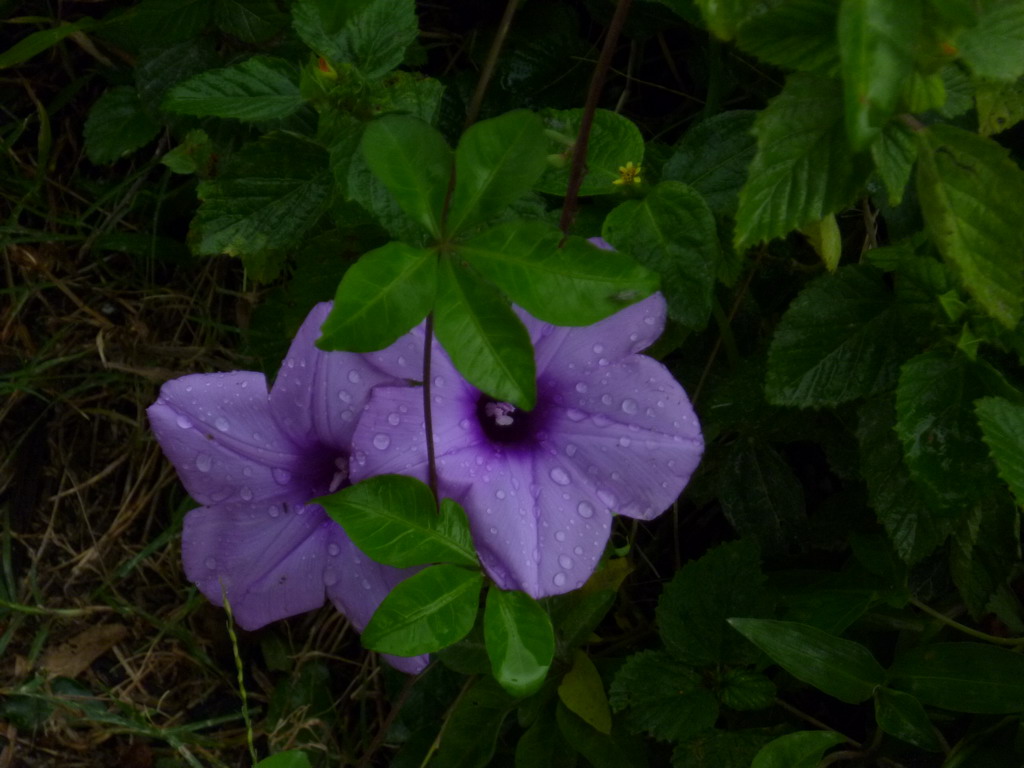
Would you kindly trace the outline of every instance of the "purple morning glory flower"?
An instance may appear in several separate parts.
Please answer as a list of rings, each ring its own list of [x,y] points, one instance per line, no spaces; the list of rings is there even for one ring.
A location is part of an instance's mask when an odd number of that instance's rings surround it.
[[[391,568],[368,559],[321,507],[308,500],[332,492],[348,482],[350,442],[359,416],[374,385],[397,385],[401,381],[372,365],[363,355],[320,351],[313,345],[331,305],[321,303],[311,312],[296,335],[270,392],[263,374],[245,371],[189,375],[165,383],[155,404],[147,410],[154,434],[191,496],[204,505],[186,514],[181,551],[186,574],[213,603],[221,605],[226,596],[238,624],[249,631],[279,619],[321,607],[326,596],[361,631],[392,587],[414,571]],[[395,667],[416,674],[426,665],[426,657],[405,658],[386,657]]]
[[[501,588],[522,590],[536,597],[562,593],[581,586],[594,569],[608,539],[613,512],[645,520],[658,516],[675,501],[697,466],[704,448],[699,424],[685,392],[661,363],[639,353],[660,336],[665,320],[665,302],[659,293],[589,327],[554,327],[517,310],[534,343],[539,401],[530,413],[488,397],[460,377],[439,344],[433,347],[431,392],[433,426],[440,494],[460,501],[467,510],[481,563]],[[353,481],[384,473],[408,474],[425,480],[427,472],[421,388],[381,386],[375,389],[353,437]],[[418,328],[388,349],[368,355],[375,364],[397,377],[415,379],[422,359],[423,329]]]

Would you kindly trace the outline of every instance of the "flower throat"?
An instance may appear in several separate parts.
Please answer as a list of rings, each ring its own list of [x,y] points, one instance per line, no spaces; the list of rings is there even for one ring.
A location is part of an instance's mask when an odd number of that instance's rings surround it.
[[[495,400],[483,394],[478,401],[476,410],[478,420],[484,432],[490,440],[500,443],[514,443],[522,441],[531,435],[531,412],[522,410],[509,403]]]

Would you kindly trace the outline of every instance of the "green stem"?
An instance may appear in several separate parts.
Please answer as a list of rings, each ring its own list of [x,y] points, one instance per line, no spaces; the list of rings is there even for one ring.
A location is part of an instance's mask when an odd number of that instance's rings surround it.
[[[947,626],[976,639],[993,644],[1017,648],[1024,646],[1024,638],[1002,638],[985,633],[967,626],[947,616],[914,598],[910,598],[910,604]]]

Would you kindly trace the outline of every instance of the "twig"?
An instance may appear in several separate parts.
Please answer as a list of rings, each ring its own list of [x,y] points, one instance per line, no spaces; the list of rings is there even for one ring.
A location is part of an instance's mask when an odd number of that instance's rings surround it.
[[[519,0],[508,0],[503,16],[489,50],[468,109],[463,131],[473,124],[478,117],[484,96],[494,72],[502,47],[507,36],[518,5]]]
[[[431,378],[431,357],[433,337],[433,315],[431,311],[426,318],[424,332],[423,376],[423,393],[424,423],[426,438],[428,473],[428,484],[436,502],[439,504],[435,450],[433,437],[430,382]]]
[[[949,627],[957,630],[973,638],[989,643],[1017,648],[1024,646],[1024,638],[1004,638],[991,635],[969,627],[943,614],[920,601],[915,598],[910,598],[910,604]]]

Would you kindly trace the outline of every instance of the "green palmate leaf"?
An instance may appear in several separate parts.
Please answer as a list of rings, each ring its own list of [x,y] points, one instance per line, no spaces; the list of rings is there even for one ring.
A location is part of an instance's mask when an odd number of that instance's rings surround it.
[[[955,711],[982,714],[1014,714],[1024,711],[1024,658],[1019,654],[989,645],[974,643],[941,643],[915,647],[900,655],[888,672],[888,686],[908,692],[925,704]]]
[[[778,729],[753,728],[749,729],[708,729],[691,739],[680,744],[673,753],[672,764],[673,768],[750,768],[752,761],[761,748],[778,734]]]
[[[676,146],[674,153],[665,164],[662,174],[663,179],[686,183],[703,196],[713,214],[735,216],[739,192],[747,177],[747,171],[756,151],[756,140],[751,132],[756,114],[754,111],[730,111],[721,113],[702,122],[687,132]]]
[[[756,11],[760,10],[761,3],[757,0],[695,0],[708,28],[719,37],[726,40],[732,39],[738,30]]]
[[[288,23],[288,16],[280,11],[273,0],[216,0],[213,13],[215,22],[221,30],[236,37],[246,43],[258,43],[268,39],[286,27]]]
[[[517,110],[475,124],[462,136],[456,151],[456,181],[447,222],[449,234],[473,227],[501,213],[507,206],[527,193],[545,170],[546,141],[541,120],[534,114],[525,110]]]
[[[171,112],[200,116],[210,116],[255,121],[285,118],[295,112],[305,103],[299,90],[296,71],[288,62],[272,57],[256,56],[236,65],[199,74],[172,88],[163,101],[162,108]]]
[[[244,147],[229,159],[215,179],[201,183],[197,191],[202,203],[192,225],[193,249],[201,255],[231,254],[245,257],[272,249],[290,247],[319,218],[331,196],[331,184],[327,169],[327,153],[314,143],[289,134],[274,133]]]
[[[21,63],[50,48],[69,36],[78,32],[88,30],[96,25],[96,21],[88,16],[73,23],[63,23],[54,28],[41,30],[28,35],[0,54],[0,69],[5,69]]]
[[[885,186],[888,196],[888,201],[891,206],[898,206],[902,200],[916,158],[917,144],[910,132],[897,122],[892,122],[883,127],[880,137],[872,143],[870,148],[875,167]]]
[[[1016,0],[989,0],[975,25],[963,30],[956,41],[962,56],[976,76],[993,80],[1013,81],[1024,74],[1024,6]]]
[[[897,553],[905,562],[914,563],[926,556],[942,543],[956,527],[960,515],[957,509],[948,509],[937,503],[928,488],[914,481],[904,463],[902,447],[893,428],[897,416],[891,398],[883,398],[866,403],[860,410],[857,434],[861,449],[861,471],[867,483],[872,506],[884,526]]]
[[[837,733],[829,731],[806,731],[789,734],[776,739],[760,749],[750,768],[816,768],[824,752],[831,747],[846,741],[845,737]]]
[[[754,539],[767,554],[782,554],[793,544],[806,520],[803,488],[788,464],[770,444],[753,438],[742,438],[732,443],[727,449],[717,488],[724,514],[740,535]]]
[[[936,735],[936,731],[919,700],[908,694],[880,686],[875,692],[875,714],[877,723],[882,730],[891,735],[928,751],[936,752],[941,751],[941,745]]]
[[[536,371],[532,345],[526,329],[499,293],[474,275],[446,259],[440,265],[435,323],[435,333],[461,374],[474,386],[498,400],[505,401],[527,410],[532,409],[536,402]]]
[[[974,618],[979,619],[989,611],[989,604],[995,594],[1008,583],[1020,558],[1020,510],[1011,496],[995,493],[979,500],[965,514],[962,510],[958,517],[959,525],[951,539],[950,568],[952,579]]]
[[[544,681],[554,654],[554,635],[550,619],[545,611],[534,599],[522,592],[502,590],[492,584],[487,595],[484,618],[484,635],[494,677],[508,693],[518,697],[528,696],[536,691]]]
[[[773,404],[806,407],[831,406],[884,391],[891,387],[898,375],[898,367],[914,347],[917,321],[914,307],[898,301],[886,286],[881,273],[870,267],[851,266],[842,268],[834,275],[823,275],[808,285],[791,305],[777,328],[770,350],[765,389],[768,400]]]
[[[413,656],[437,651],[461,639],[471,630],[478,610],[479,593],[483,583],[483,574],[453,565],[444,564],[430,566],[396,585],[377,609],[362,635],[363,644],[369,649],[400,656]]]
[[[600,733],[611,734],[612,722],[607,698],[599,673],[587,654],[579,648],[573,652],[572,666],[566,674],[558,688],[558,694],[561,701],[568,709]]]
[[[110,163],[150,142],[160,130],[159,124],[145,112],[134,88],[123,86],[111,89],[104,93],[91,108],[84,128],[85,150],[91,162],[98,164]]]
[[[1024,505],[1024,406],[999,397],[989,397],[976,401],[975,410],[981,429],[983,438],[996,464],[1000,478],[1009,486],[1019,504]]]
[[[756,651],[726,624],[726,619],[737,615],[758,616],[767,614],[770,605],[766,598],[757,548],[748,540],[717,546],[698,560],[685,565],[665,588],[658,602],[657,617],[660,633],[668,651],[680,661],[692,666],[712,666],[750,662],[756,658]]]
[[[422,120],[406,115],[387,115],[367,125],[361,140],[362,151],[370,168],[392,194],[403,210],[435,236],[441,232],[441,213],[452,170],[452,153],[441,134]]]
[[[482,274],[498,286],[518,305],[537,318],[556,325],[589,325],[605,318],[631,303],[647,296],[657,289],[657,276],[625,255],[601,250],[581,238],[571,237],[559,248],[563,235],[553,225],[537,221],[516,221],[497,226],[459,245],[458,256],[465,259]]]
[[[843,0],[839,17],[839,43],[844,89],[847,136],[854,151],[862,151],[874,140],[896,110],[904,83],[914,68],[913,56],[922,21],[921,0],[902,0],[898,4],[886,0]]]
[[[755,21],[740,28],[736,40],[739,47],[763,60],[782,68],[805,71],[827,76],[834,76],[839,68],[839,50],[835,33],[840,4],[834,0],[791,0],[757,17]]]
[[[316,500],[345,531],[360,549],[373,560],[399,568],[443,562],[475,567],[477,563],[467,518],[461,506],[447,499],[439,511],[433,495],[427,486],[414,478],[396,475],[378,475]]]
[[[290,750],[285,752],[281,752],[266,758],[258,762],[253,768],[311,768],[311,764],[304,751],[296,750]]]
[[[710,315],[716,268],[721,256],[714,218],[700,194],[680,182],[660,183],[644,200],[632,200],[622,203],[606,217],[601,235],[617,249],[634,257],[642,264],[660,274],[670,317],[691,328],[704,328]]]
[[[982,362],[972,362],[962,354],[930,351],[911,359],[902,367],[897,392],[897,415],[896,430],[903,444],[906,463],[914,477],[932,490],[940,502],[947,505],[965,504],[983,494],[993,485],[995,474],[986,453],[973,409],[973,401],[1002,384],[999,375]]]
[[[793,676],[844,702],[855,704],[870,698],[876,686],[884,684],[885,672],[867,648],[857,643],[836,637],[813,627],[799,623],[761,619],[737,619],[730,619],[729,623]]]
[[[1007,151],[993,141],[951,126],[937,125],[917,133],[921,146],[918,162],[917,187],[928,232],[946,260],[957,267],[965,286],[987,312],[1010,329],[1021,319],[1024,294],[1024,266],[1018,256],[1024,247],[1024,228],[1020,224],[1024,211],[1024,173],[1007,155]]]
[[[625,711],[625,724],[633,732],[646,732],[657,739],[668,740],[685,740],[714,725],[719,713],[718,704],[710,690],[702,685],[701,675],[663,651],[645,651],[630,656],[617,674],[610,688],[609,703],[615,712]]]
[[[621,189],[614,183],[622,177],[619,169],[630,163],[641,167],[644,154],[644,142],[639,130],[630,120],[611,111],[599,109],[595,112],[588,145],[586,163],[587,172],[579,191],[580,195],[614,194]],[[535,186],[539,191],[564,196],[567,187],[574,145],[578,135],[583,109],[568,110],[545,110],[541,114],[548,136],[549,167]]]
[[[433,249],[418,248],[399,242],[392,242],[365,254],[347,271],[338,287],[333,308],[323,326],[323,334],[317,343],[321,349],[366,352],[384,349],[422,320],[432,308],[437,291],[437,255]]]
[[[747,182],[741,190],[735,239],[737,247],[741,248],[785,234],[800,226],[840,210],[855,198],[867,177],[868,170],[863,158],[850,153],[844,130],[842,97],[837,83],[810,74],[796,73],[788,78],[782,92],[757,117],[754,128],[757,139],[757,149]]]
[[[516,706],[517,700],[501,689],[497,682],[487,676],[474,681],[446,718],[438,751],[430,762],[431,768],[482,768],[490,764],[503,723],[508,715]]]
[[[414,0],[358,0],[354,2],[337,2],[333,0],[300,0],[292,7],[293,25],[300,38],[317,53],[334,62],[350,62],[368,79],[382,76],[402,63],[407,47],[415,40],[418,30]]]

